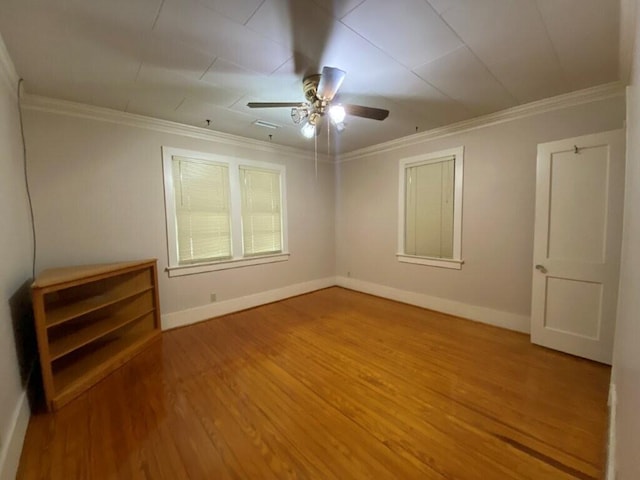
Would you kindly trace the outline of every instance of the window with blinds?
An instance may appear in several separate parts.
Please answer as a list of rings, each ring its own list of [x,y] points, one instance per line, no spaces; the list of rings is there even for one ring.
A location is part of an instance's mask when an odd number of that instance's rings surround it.
[[[162,146],[165,186],[165,200],[169,265],[167,269],[170,276],[176,276],[285,261],[290,257],[287,251],[286,168],[283,164],[250,160]]]
[[[245,256],[282,252],[282,227],[281,204],[280,172],[253,168],[245,166],[240,166],[241,217],[242,221],[243,251]]]
[[[461,256],[462,228],[463,147],[458,147],[447,150],[425,154],[401,160],[399,164],[400,169],[399,182],[398,250],[396,256],[400,262],[434,266],[445,268],[460,269],[463,263]]]
[[[181,265],[231,258],[231,233],[229,171],[228,166],[205,161],[173,156],[172,169],[174,190],[178,255],[178,261]]]
[[[438,161],[406,168],[405,245],[405,254],[413,255],[437,258],[453,258],[454,182],[454,157],[450,156]]]

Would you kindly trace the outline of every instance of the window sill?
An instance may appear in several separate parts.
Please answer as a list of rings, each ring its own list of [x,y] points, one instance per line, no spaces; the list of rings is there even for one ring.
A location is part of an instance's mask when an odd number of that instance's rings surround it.
[[[424,257],[408,255],[400,253],[396,255],[399,262],[439,267],[442,268],[455,269],[460,270],[464,261],[456,259],[447,259],[431,257]]]
[[[287,261],[290,255],[289,253],[280,253],[269,255],[225,260],[207,263],[202,263],[191,265],[174,266],[165,268],[169,277],[173,277],[189,275],[229,269],[232,269],[263,264]]]

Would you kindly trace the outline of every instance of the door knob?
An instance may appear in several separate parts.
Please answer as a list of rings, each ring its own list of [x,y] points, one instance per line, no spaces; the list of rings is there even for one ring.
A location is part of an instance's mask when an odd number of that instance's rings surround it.
[[[548,272],[546,268],[543,265],[539,264],[534,267],[542,273],[545,274]]]

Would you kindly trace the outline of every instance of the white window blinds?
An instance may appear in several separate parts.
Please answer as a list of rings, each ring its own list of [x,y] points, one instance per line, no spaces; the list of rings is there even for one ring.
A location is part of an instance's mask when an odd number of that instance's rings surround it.
[[[229,177],[228,166],[209,162],[174,156],[172,163],[172,170],[176,215],[176,222],[179,264],[188,264],[231,257],[231,243]]]
[[[406,168],[405,243],[405,254],[438,258],[453,258],[454,228],[454,165],[455,157],[446,157],[436,161]]]
[[[280,172],[276,171],[240,166],[241,213],[242,217],[243,251],[245,256],[282,252],[282,216],[281,209]]]

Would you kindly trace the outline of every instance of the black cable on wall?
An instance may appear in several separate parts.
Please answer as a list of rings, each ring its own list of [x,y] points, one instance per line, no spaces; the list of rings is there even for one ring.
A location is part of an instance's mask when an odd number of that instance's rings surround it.
[[[32,200],[29,186],[27,164],[27,152],[26,145],[23,122],[23,118],[21,101],[22,95],[22,85],[24,81],[21,77],[18,82],[17,91],[17,101],[19,116],[20,131],[21,135],[23,156],[23,166],[24,178],[29,207],[31,228],[32,228],[33,247],[32,258],[32,278],[35,278],[37,245],[36,244],[36,234]]]

